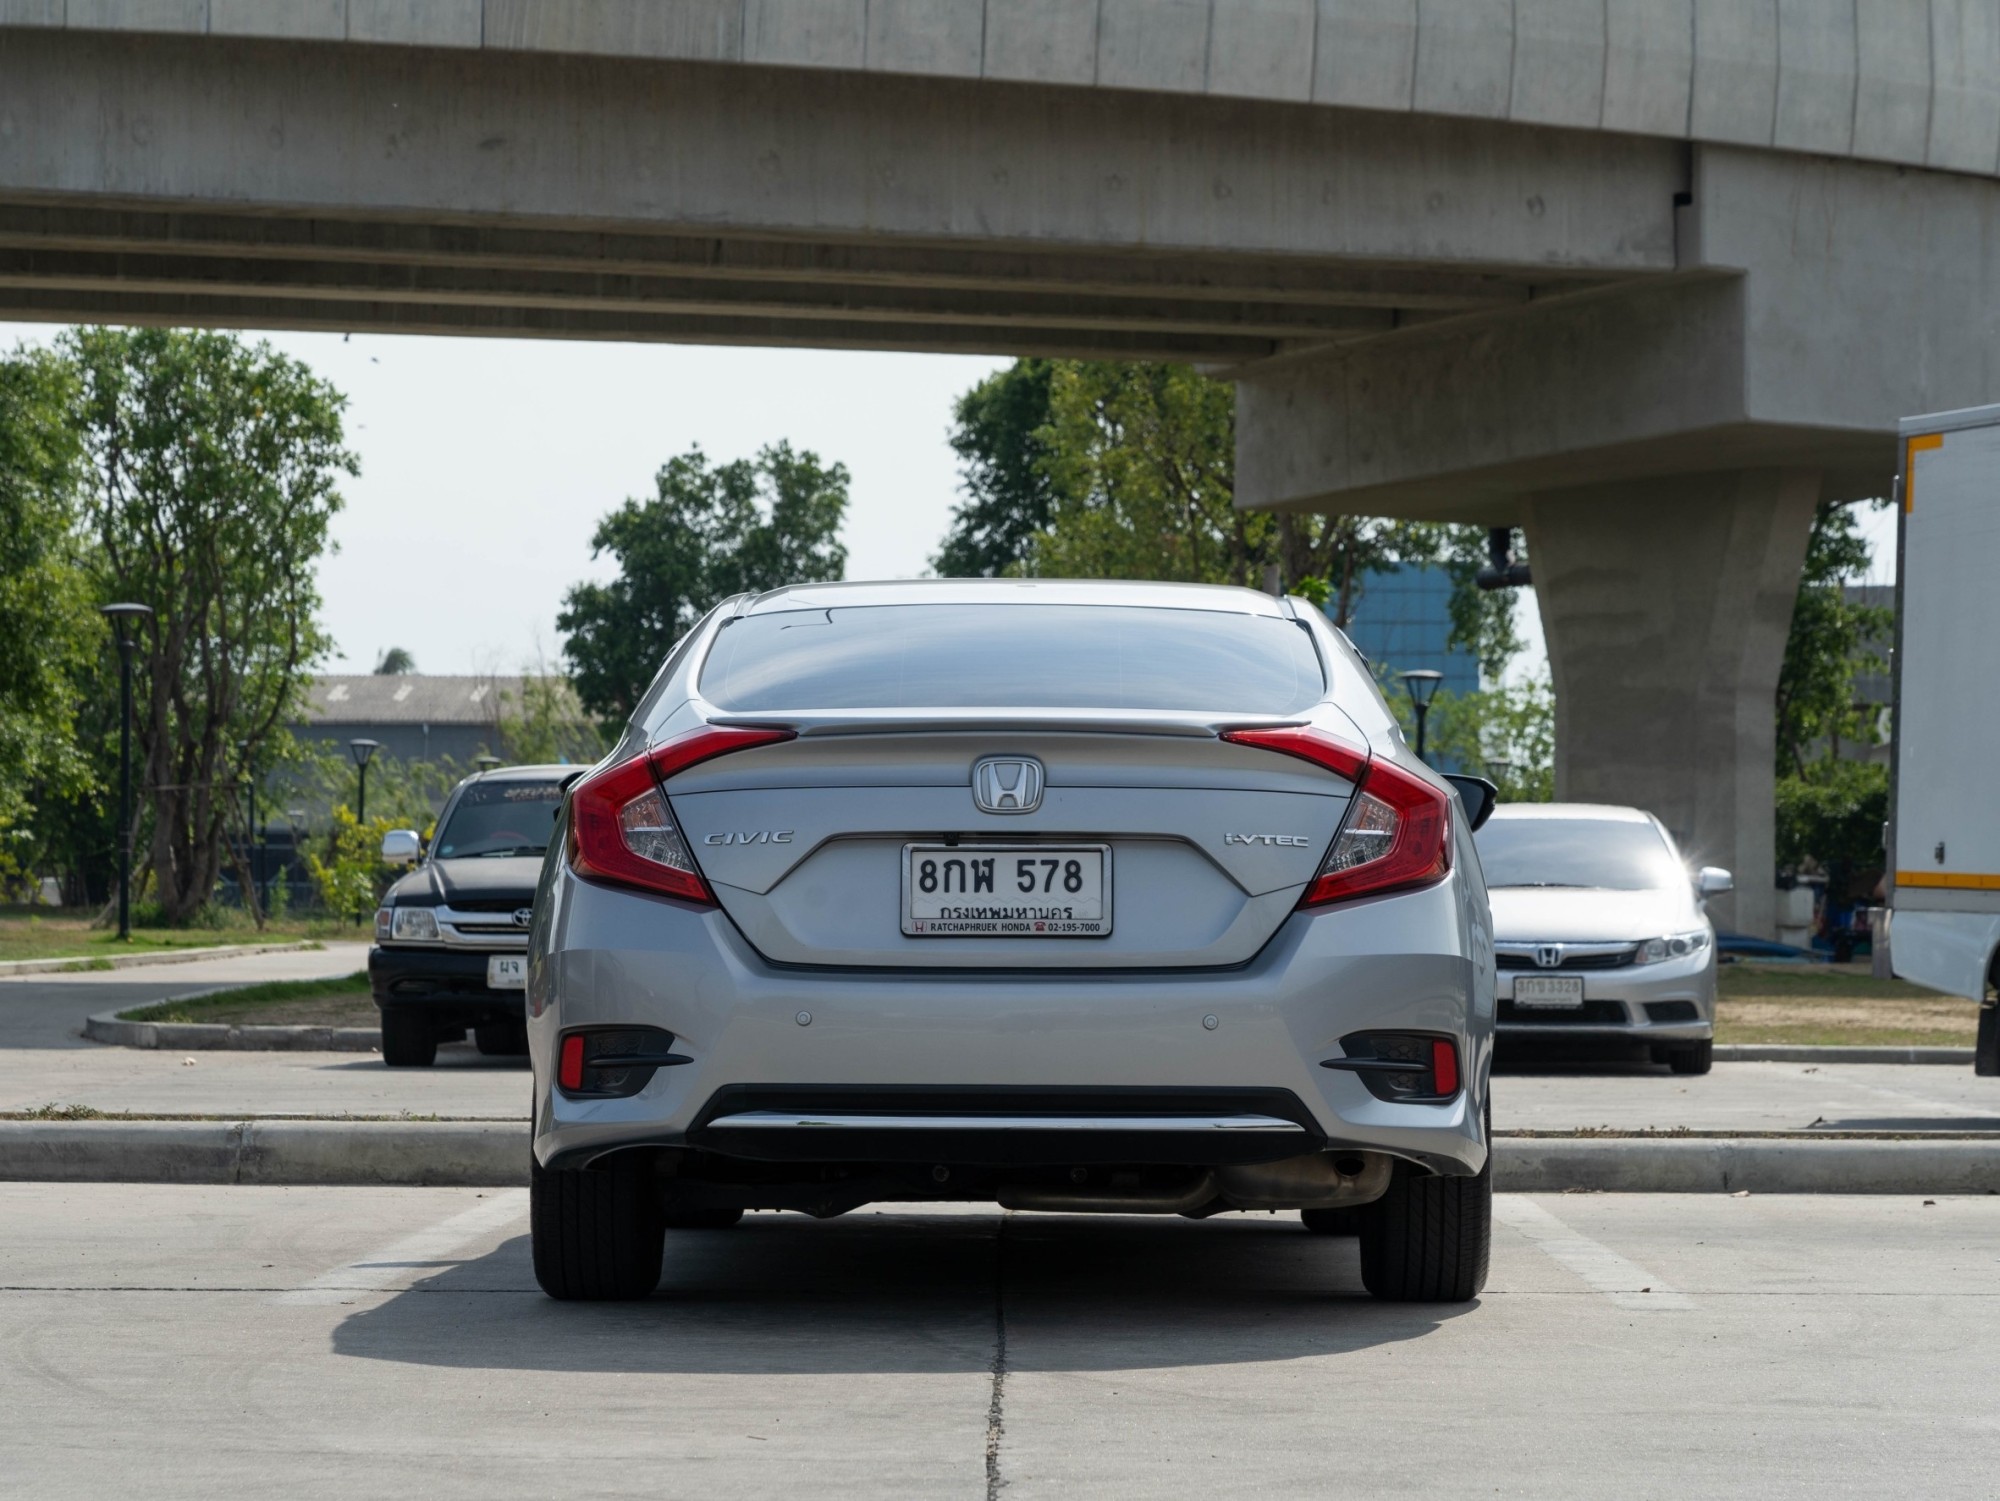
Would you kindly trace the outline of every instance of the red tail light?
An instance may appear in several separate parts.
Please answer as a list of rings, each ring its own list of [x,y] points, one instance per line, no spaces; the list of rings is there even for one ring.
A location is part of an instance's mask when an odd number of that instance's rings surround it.
[[[1426,886],[1443,879],[1450,871],[1450,796],[1426,781],[1347,742],[1306,726],[1224,731],[1220,738],[1297,757],[1330,770],[1355,784],[1355,793],[1322,867],[1299,904],[1308,907]]]
[[[581,1033],[571,1033],[563,1038],[559,1054],[558,1079],[560,1086],[566,1090],[580,1090],[583,1085],[585,1039]]]
[[[570,802],[570,860],[577,873],[590,879],[708,904],[714,901],[672,813],[662,786],[673,775],[720,755],[793,738],[793,730],[706,725],[670,740],[642,755],[591,774],[575,785]]]

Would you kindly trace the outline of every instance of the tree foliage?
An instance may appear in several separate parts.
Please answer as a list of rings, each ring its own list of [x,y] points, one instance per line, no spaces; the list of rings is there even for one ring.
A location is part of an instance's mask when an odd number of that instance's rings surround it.
[[[1426,759],[1441,770],[1485,776],[1496,784],[1501,802],[1545,802],[1554,799],[1554,697],[1547,678],[1461,693],[1441,689],[1433,698],[1426,726]],[[1383,683],[1384,695],[1413,745],[1415,740],[1415,717],[1406,692],[1396,683]]]
[[[0,361],[0,881],[34,859],[34,831],[27,822],[41,801],[89,792],[91,767],[75,738],[77,701],[105,637],[86,564],[80,524],[81,449],[70,417],[77,389],[74,374],[66,362],[49,352],[22,349]]]
[[[383,652],[373,670],[374,675],[406,675],[415,673],[417,669],[415,658],[406,648],[392,645]]]
[[[843,577],[847,552],[837,538],[847,505],[849,474],[842,464],[823,465],[816,455],[781,442],[763,449],[755,459],[713,465],[698,448],[669,461],[657,474],[655,496],[629,500],[602,520],[592,537],[593,557],[611,554],[618,562],[618,576],[607,583],[581,583],[570,590],[557,620],[580,699],[587,710],[607,721],[622,721],[632,711],[672,646],[713,604],[733,594]]]
[[[1779,777],[1776,786],[1776,851],[1778,864],[1793,870],[1814,865],[1844,886],[1854,873],[1883,865],[1883,827],[1888,815],[1888,778],[1886,764],[1826,759],[1815,766],[1811,777],[1788,775]]]
[[[1520,646],[1512,628],[1510,596],[1479,594],[1470,581],[1485,552],[1481,530],[1369,517],[1240,512],[1234,506],[1234,389],[1181,365],[1023,360],[979,383],[958,400],[950,440],[960,456],[965,503],[958,507],[933,566],[946,576],[1023,575],[1169,580],[1261,586],[1274,569],[1283,587],[1316,600],[1343,629],[1352,619],[1369,573],[1399,562],[1443,562],[1452,570],[1454,643],[1470,646],[1494,672]]]
[[[148,604],[155,613],[140,623],[134,738],[151,817],[145,856],[165,921],[184,923],[207,902],[217,880],[242,773],[300,711],[310,670],[331,645],[317,622],[316,567],[340,503],[338,478],[359,472],[356,458],[343,446],[342,397],[300,363],[227,335],[159,329],[98,329],[74,330],[61,343],[82,381],[78,424],[86,458],[86,508],[98,545],[96,564],[102,596]]]
[[[977,384],[957,399],[949,440],[960,459],[965,502],[954,509],[950,528],[932,565],[944,577],[991,577],[1017,570],[1033,539],[1049,524],[1056,493],[1048,471],[1049,448],[1043,432],[1050,422],[1050,390],[1055,361],[1023,358]]]
[[[1816,512],[1793,613],[1776,698],[1776,774],[1815,781],[1814,762],[1824,766],[1838,760],[1841,744],[1879,744],[1881,735],[1872,711],[1855,703],[1855,679],[1860,672],[1887,670],[1873,643],[1885,640],[1894,616],[1891,610],[1849,602],[1844,586],[1865,575],[1872,557],[1853,505],[1822,503]]]

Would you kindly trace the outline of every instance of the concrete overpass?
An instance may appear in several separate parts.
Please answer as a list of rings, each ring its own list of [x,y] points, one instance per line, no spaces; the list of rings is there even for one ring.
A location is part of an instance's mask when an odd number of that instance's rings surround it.
[[[1562,793],[1651,805],[1705,858],[1742,872],[1738,926],[1769,929],[1771,699],[1812,503],[1886,491],[1898,415],[1994,399],[2000,286],[2000,0],[0,0],[0,317],[1160,358],[1197,361],[1238,384],[1240,503],[1526,525],[1559,693]]]

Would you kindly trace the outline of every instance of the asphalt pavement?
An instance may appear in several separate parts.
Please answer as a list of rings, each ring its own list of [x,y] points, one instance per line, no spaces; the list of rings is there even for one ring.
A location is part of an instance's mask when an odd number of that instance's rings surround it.
[[[521,1190],[268,1189],[0,1184],[0,1463],[9,1492],[40,1497],[367,1497],[911,1495],[1021,1498],[1160,1494],[1591,1497],[1989,1497],[1996,1432],[1991,1401],[2000,1370],[2000,1199],[1592,1195],[1500,1198],[1489,1291],[1462,1309],[1377,1305],[1360,1294],[1354,1242],[1309,1236],[1292,1216],[1082,1219],[991,1211],[752,1216],[733,1231],[676,1233],[660,1293],[640,1306],[557,1305],[533,1290]]]

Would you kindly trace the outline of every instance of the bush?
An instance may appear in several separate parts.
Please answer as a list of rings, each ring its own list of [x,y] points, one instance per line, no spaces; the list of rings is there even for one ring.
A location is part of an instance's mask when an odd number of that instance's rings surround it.
[[[1884,864],[1883,827],[1887,817],[1888,773],[1884,764],[1830,760],[1813,765],[1811,778],[1792,776],[1779,778],[1776,788],[1777,859],[1780,865],[1796,871],[1813,865],[1831,874],[1845,875],[1878,868]]]
[[[360,916],[373,910],[381,893],[396,873],[379,858],[383,836],[396,826],[389,817],[378,817],[363,825],[345,804],[334,807],[328,859],[310,851],[304,858],[308,872],[326,909],[336,916]]]

